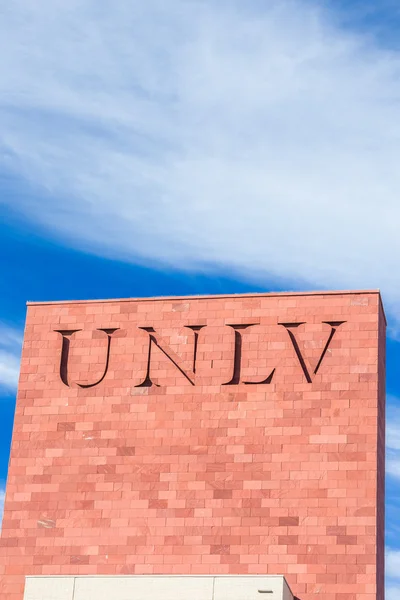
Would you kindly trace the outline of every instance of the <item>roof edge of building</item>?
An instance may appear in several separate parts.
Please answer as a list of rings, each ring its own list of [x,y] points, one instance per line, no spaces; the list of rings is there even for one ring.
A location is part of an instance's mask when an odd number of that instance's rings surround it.
[[[334,295],[354,295],[377,294],[379,295],[383,313],[384,314],[382,299],[381,294],[379,289],[371,289],[367,290],[325,290],[307,291],[259,292],[231,294],[216,294],[168,296],[138,297],[100,299],[96,298],[90,299],[53,300],[45,301],[27,301],[26,306],[69,304],[101,303],[120,302],[135,302],[162,301],[173,300],[171,301],[185,300],[235,298],[272,297],[299,296],[308,296],[319,295],[323,296]]]

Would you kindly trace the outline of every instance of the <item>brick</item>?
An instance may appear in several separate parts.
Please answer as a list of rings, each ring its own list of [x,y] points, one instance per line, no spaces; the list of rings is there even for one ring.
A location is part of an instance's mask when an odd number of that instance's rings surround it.
[[[385,321],[378,292],[325,293],[321,294],[266,294],[242,296],[31,304],[28,308],[0,550],[1,597],[5,600],[23,600],[24,574],[284,574],[298,600],[311,600],[318,594],[330,600],[383,600],[384,551]],[[80,330],[69,336],[68,374],[60,378],[61,330]],[[340,322],[319,365],[321,354],[333,330],[326,322]],[[150,342],[152,362],[147,374],[147,362]],[[197,355],[193,356],[195,332],[197,336]],[[240,361],[233,359],[240,345]],[[108,343],[110,348],[107,372],[106,367]],[[186,326],[204,326],[195,331]]]

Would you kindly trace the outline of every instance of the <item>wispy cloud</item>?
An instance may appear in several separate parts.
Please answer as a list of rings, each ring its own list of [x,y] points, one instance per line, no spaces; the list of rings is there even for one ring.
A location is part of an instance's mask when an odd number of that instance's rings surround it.
[[[386,595],[385,593],[386,600],[398,600],[400,597],[400,550],[387,549],[386,552],[385,564],[386,586]]]
[[[22,335],[20,331],[5,324],[0,322],[0,392],[5,389],[7,391],[16,389],[19,374],[20,354],[20,349],[22,341]]]
[[[400,529],[398,517],[400,509],[399,496],[400,488],[400,404],[397,398],[389,396],[387,406],[386,439],[386,450],[387,454],[386,467],[386,472],[389,477],[387,481],[388,494],[386,504],[387,523],[386,534],[386,542],[388,546],[386,553],[386,576],[387,580],[386,591],[386,600],[398,600],[400,597],[400,554],[399,543]]]
[[[394,550],[388,549],[386,552],[386,572],[387,576],[396,579],[400,579],[400,550]]]
[[[398,600],[400,597],[400,585],[393,584],[389,584],[386,588],[385,596],[386,600]]]
[[[20,0],[1,7],[0,50],[7,59],[0,64],[1,130],[1,169],[28,182],[36,195],[12,200],[34,221],[77,246],[134,261],[159,261],[184,269],[224,268],[261,281],[267,276],[283,277],[294,285],[383,288],[388,304],[400,301],[400,279],[394,275],[398,270],[400,205],[397,198],[400,187],[400,53],[379,47],[373,38],[340,26],[340,16],[309,1],[272,0],[267,3],[211,0],[129,1],[103,5],[94,0],[46,0],[28,5]]]
[[[390,476],[400,480],[400,404],[399,400],[390,396],[388,397],[386,431],[386,473]]]

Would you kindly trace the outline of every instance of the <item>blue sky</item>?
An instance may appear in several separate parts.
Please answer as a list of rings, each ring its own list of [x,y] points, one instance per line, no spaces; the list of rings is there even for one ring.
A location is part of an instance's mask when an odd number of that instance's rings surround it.
[[[0,393],[2,414],[0,444],[0,504],[6,476],[26,300],[89,298],[315,289],[381,288],[388,318],[387,553],[388,600],[400,597],[400,420],[398,371],[400,362],[399,196],[400,184],[400,9],[397,0],[364,0],[268,0],[220,0],[123,1],[103,4],[93,0],[44,0],[30,4],[17,0],[0,8],[0,81],[0,286]]]

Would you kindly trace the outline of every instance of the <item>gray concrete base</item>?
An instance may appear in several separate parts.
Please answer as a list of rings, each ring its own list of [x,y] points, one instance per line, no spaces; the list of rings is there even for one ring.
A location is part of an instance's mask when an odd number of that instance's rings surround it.
[[[295,600],[284,577],[279,575],[253,576],[196,576],[137,575],[139,576],[38,576],[26,577],[24,600],[208,600]]]

